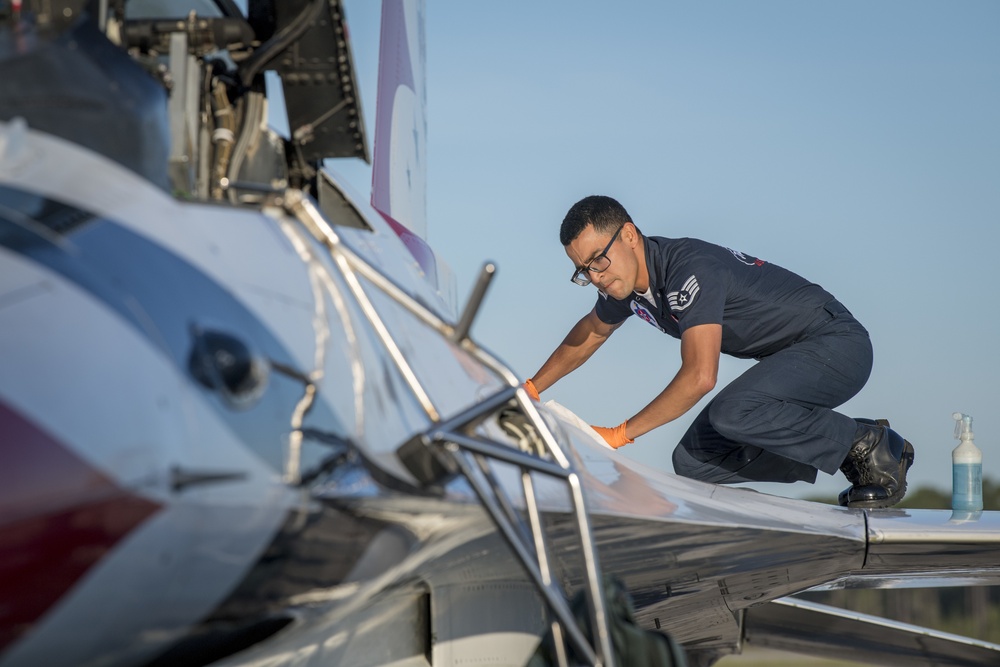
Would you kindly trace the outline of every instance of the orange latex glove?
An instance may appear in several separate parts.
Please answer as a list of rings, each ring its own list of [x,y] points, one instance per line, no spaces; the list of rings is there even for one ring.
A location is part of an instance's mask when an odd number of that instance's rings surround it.
[[[633,443],[634,439],[630,439],[625,435],[627,420],[616,427],[611,428],[596,426],[592,426],[593,429],[604,438],[604,439],[612,448],[617,449],[627,444]]]
[[[531,378],[529,378],[524,382],[523,386],[531,398],[536,401],[540,401],[540,396]]]

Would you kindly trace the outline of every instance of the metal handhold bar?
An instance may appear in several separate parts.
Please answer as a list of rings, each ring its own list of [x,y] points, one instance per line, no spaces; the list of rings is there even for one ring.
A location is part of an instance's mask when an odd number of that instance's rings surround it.
[[[511,526],[517,529],[521,538],[525,543],[529,543],[529,539],[534,542],[534,535],[530,529],[530,525],[526,525],[524,520],[517,512],[507,494],[493,492],[500,507],[504,512]],[[479,471],[493,490],[502,488],[491,465],[488,458],[482,455],[474,454],[473,458],[478,465]],[[546,573],[542,571],[543,579]],[[542,569],[539,561],[540,571]]]
[[[534,560],[512,526],[508,522],[497,502],[487,491],[477,477],[463,454],[456,452],[455,460],[499,529],[501,534],[518,557],[525,569],[548,604],[552,612],[558,617],[574,646],[588,663],[593,665],[608,664],[599,662],[597,656],[575,621],[563,597],[552,589],[551,582],[547,583],[540,570],[532,561]]]
[[[549,587],[553,584],[543,530],[534,488],[534,483],[531,477],[530,472],[522,469],[522,486],[526,506],[528,510],[529,524],[535,544],[535,552],[543,584]],[[554,618],[550,624],[557,663],[562,667],[566,667],[568,663],[564,638],[561,631],[561,623]]]
[[[463,448],[499,461],[526,468],[558,478],[565,480],[571,473],[565,469],[536,457],[489,440],[474,437],[458,433],[435,430],[431,436],[433,440],[447,442],[454,442]]]

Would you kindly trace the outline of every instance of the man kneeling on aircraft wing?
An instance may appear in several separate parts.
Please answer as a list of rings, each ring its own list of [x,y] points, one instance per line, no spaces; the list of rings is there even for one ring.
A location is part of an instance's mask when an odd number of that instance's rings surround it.
[[[883,420],[853,419],[832,410],[859,392],[870,375],[874,355],[867,330],[830,293],[790,271],[748,255],[696,239],[644,236],[616,199],[594,195],[577,202],[567,213],[560,230],[560,239],[575,267],[571,281],[582,287],[592,283],[600,292],[594,309],[581,319],[525,387],[534,397],[583,364],[629,316],[633,314],[680,341],[681,367],[666,388],[638,413],[615,428],[593,427],[615,449],[663,424],[679,418],[715,387],[721,353],[759,361],[718,393],[698,415],[672,454],[676,474],[712,483],[815,481],[817,470],[833,475],[840,468],[852,485],[839,495],[840,505],[868,508],[890,507],[901,500],[906,490],[906,474],[914,458],[913,448]]]

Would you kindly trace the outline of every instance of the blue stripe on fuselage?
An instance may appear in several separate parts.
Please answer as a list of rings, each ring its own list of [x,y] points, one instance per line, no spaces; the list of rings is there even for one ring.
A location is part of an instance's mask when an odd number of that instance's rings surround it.
[[[192,349],[192,325],[229,333],[249,344],[269,360],[296,369],[291,356],[270,330],[231,293],[188,261],[111,220],[24,191],[0,186],[0,244],[64,277],[106,305],[173,361],[183,376],[193,381],[187,365]],[[217,395],[196,382],[192,382],[239,438],[278,472],[284,469],[285,441],[291,429],[291,416],[305,389],[301,381],[273,372],[264,395],[252,409],[235,411]],[[327,432],[344,433],[341,425],[322,401],[316,401],[305,425]],[[324,451],[304,452],[303,471],[323,457]],[[113,381],[113,375],[93,382]]]

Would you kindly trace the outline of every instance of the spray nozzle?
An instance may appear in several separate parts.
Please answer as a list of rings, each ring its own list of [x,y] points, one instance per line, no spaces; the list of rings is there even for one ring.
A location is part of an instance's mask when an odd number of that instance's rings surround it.
[[[973,434],[971,430],[972,418],[971,416],[956,411],[952,416],[956,421],[954,435],[955,439],[972,438]]]

